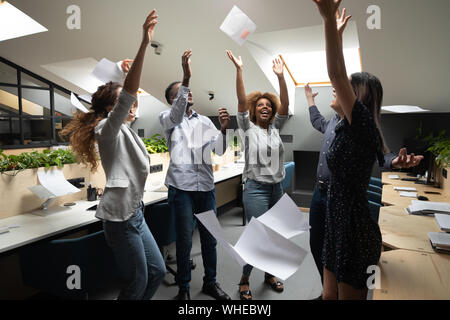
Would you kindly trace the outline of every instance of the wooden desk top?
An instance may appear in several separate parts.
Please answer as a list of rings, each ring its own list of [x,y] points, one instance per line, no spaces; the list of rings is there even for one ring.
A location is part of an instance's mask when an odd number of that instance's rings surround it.
[[[435,253],[431,246],[428,235],[428,232],[441,232],[433,216],[418,216],[406,214],[404,208],[400,207],[391,206],[380,208],[379,225],[382,236],[383,245],[392,249],[404,249],[422,252]]]
[[[55,206],[49,209],[49,214],[45,216],[40,216],[35,214],[36,212],[22,214],[0,220],[0,226],[19,226],[19,228],[10,229],[10,233],[0,234],[0,253],[56,235],[88,225],[100,221],[95,216],[95,211],[87,211],[86,209],[94,205],[99,203],[99,201],[93,201],[81,200],[75,202],[76,206],[70,207]],[[219,183],[228,179],[241,175],[243,171],[242,166],[235,166],[231,165],[214,173],[215,183]],[[167,199],[167,192],[145,192],[143,198],[144,205],[148,205],[162,201]]]
[[[412,200],[417,200],[417,198],[405,197],[400,197],[400,191],[393,190],[395,189],[393,188],[400,185],[384,185],[382,195],[382,204],[390,206],[397,206],[401,207],[406,208],[410,205]],[[418,195],[428,197],[429,201],[436,202],[450,202],[450,200],[444,193],[444,189],[437,188],[430,186],[414,184],[412,181],[409,185],[404,185],[401,187],[412,187],[416,188]],[[424,191],[440,192],[440,195],[429,194],[425,194]]]
[[[404,186],[408,186],[417,185],[413,183],[415,182],[413,181],[406,181],[400,180],[403,178],[414,178],[409,176],[408,175],[408,174],[404,172],[382,172],[382,181],[383,185],[387,185]],[[396,175],[400,176],[400,179],[392,179],[389,178],[390,175]]]
[[[373,299],[376,300],[446,300],[450,299],[450,255],[440,254],[431,254],[405,250],[394,250],[382,253],[379,265],[381,272],[381,288],[374,290]]]

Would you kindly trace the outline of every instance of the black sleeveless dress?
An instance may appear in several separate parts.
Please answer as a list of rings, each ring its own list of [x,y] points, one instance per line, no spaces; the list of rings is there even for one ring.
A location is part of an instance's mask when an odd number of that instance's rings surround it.
[[[384,162],[381,139],[372,114],[369,109],[357,100],[352,112],[352,124],[350,125],[346,118],[337,124],[335,131],[336,135],[327,155],[327,160],[331,175],[328,193],[328,205],[325,223],[325,236],[323,254],[324,266],[336,276],[338,282],[344,282],[358,289],[365,289],[368,276],[367,268],[372,265],[377,265],[381,254],[382,239],[378,223],[371,218],[368,202],[367,191],[374,162],[377,158],[381,166]]]

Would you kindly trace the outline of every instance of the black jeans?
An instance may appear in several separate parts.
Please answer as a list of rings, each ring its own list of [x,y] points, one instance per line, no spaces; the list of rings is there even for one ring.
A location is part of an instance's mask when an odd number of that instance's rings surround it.
[[[327,207],[327,191],[323,188],[316,186],[311,203],[310,208],[310,243],[311,251],[315,261],[316,266],[320,274],[322,283],[323,283],[323,271],[322,254],[324,241],[325,225],[325,219]]]

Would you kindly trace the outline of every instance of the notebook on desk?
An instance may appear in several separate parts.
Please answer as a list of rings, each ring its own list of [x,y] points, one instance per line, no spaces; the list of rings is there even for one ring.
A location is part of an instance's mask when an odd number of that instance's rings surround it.
[[[438,225],[441,230],[446,232],[450,232],[450,215],[446,214],[435,214],[435,218]]]
[[[450,214],[450,205],[449,203],[441,202],[419,201],[421,200],[412,200],[411,204],[407,209],[406,211],[410,214],[417,215],[423,215],[444,214]]]
[[[434,232],[429,232],[428,235],[432,246],[435,251],[443,253],[450,253],[450,234],[448,233]]]

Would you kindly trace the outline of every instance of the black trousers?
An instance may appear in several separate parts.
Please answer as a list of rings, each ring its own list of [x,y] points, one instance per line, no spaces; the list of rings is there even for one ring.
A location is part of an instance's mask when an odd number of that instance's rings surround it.
[[[311,251],[315,261],[316,266],[320,274],[322,283],[323,285],[323,270],[322,255],[324,242],[325,224],[325,219],[327,207],[327,193],[326,188],[322,188],[316,185],[310,207],[310,243]]]

